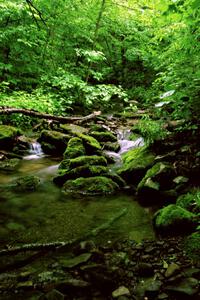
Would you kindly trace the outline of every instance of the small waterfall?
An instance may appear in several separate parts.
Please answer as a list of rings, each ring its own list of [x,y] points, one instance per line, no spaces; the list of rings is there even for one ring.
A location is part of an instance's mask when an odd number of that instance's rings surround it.
[[[31,144],[30,142],[30,146],[29,155],[25,156],[24,159],[29,160],[34,159],[41,158],[44,154],[41,147],[40,143],[36,142],[32,142]]]
[[[105,152],[108,156],[113,158],[118,166],[122,163],[121,154],[122,154],[132,149],[144,146],[144,139],[141,137],[140,137],[133,141],[131,140],[129,140],[131,134],[131,130],[126,128],[122,129],[124,130],[118,130],[118,135],[117,133],[118,139],[118,141],[120,145],[120,149],[118,152],[118,153],[111,151],[105,151]]]

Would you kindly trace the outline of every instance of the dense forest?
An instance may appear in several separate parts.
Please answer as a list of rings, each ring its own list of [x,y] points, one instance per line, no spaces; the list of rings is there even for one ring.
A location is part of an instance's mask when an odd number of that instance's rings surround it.
[[[0,251],[0,299],[61,300],[129,300],[199,300],[200,294],[200,143],[200,0],[0,0],[0,200],[1,204]]]

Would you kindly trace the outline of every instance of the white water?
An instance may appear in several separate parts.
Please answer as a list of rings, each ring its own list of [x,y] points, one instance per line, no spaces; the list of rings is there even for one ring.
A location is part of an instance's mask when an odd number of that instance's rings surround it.
[[[31,153],[23,158],[24,159],[28,160],[37,159],[43,157],[44,154],[41,147],[40,143],[36,142],[34,142],[30,144],[30,148],[29,153]]]

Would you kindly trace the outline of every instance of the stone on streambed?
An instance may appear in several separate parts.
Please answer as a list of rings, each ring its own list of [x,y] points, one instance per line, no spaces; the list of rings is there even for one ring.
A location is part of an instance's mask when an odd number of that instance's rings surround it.
[[[41,144],[41,146],[44,152],[48,154],[55,155],[63,154],[64,151],[67,145],[67,143],[71,137],[71,136],[68,135],[57,131],[51,130],[43,130],[38,140]]]
[[[96,176],[94,177],[84,178],[82,177],[75,180],[68,180],[64,185],[62,190],[63,194],[67,195],[76,196],[84,195],[89,196],[98,195],[109,194],[114,193],[117,189],[118,191],[119,187],[114,181],[109,178],[102,176]]]
[[[133,149],[129,151],[122,155],[123,164],[122,166],[117,172],[125,181],[131,184],[136,185],[140,182],[142,178],[145,174],[149,167],[151,167],[154,161],[155,155],[151,152],[150,152],[146,146],[141,147]]]
[[[169,201],[170,195],[172,199],[173,194],[165,193],[167,194],[163,193],[170,190],[173,187],[174,183],[173,184],[173,179],[175,175],[174,168],[170,165],[166,163],[161,162],[157,163],[153,166],[153,167],[148,170],[146,174],[140,182],[137,187],[138,198],[140,202],[150,205],[153,204],[159,204],[159,202],[163,202],[168,199]]]
[[[68,142],[67,147],[64,153],[64,159],[70,159],[75,158],[79,156],[86,155],[86,151],[84,146],[83,143],[82,139],[81,139],[77,137],[73,137],[75,138],[71,138]]]
[[[31,191],[35,191],[38,187],[40,183],[40,178],[36,176],[31,175],[27,175],[29,176],[20,177],[15,180],[12,182],[14,186],[14,190],[18,191],[19,192]]]
[[[11,172],[16,170],[18,168],[21,161],[20,159],[16,158],[10,158],[12,159],[7,159],[0,161],[0,170],[5,171],[11,171]]]
[[[154,225],[156,230],[162,234],[172,235],[177,234],[184,234],[190,231],[191,231],[196,227],[197,223],[195,214],[192,213],[174,204],[171,204],[159,210],[154,216]]]
[[[12,149],[15,143],[16,139],[17,136],[21,135],[21,131],[18,128],[6,125],[0,125],[0,149]]]

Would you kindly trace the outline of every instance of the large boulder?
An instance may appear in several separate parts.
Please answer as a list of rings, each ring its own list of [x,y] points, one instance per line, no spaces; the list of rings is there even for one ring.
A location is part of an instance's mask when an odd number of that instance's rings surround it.
[[[11,126],[5,125],[0,125],[0,149],[12,149],[16,141],[16,137],[20,135],[21,133],[19,129]]]
[[[84,178],[82,177],[75,180],[68,180],[64,185],[62,191],[65,195],[77,196],[82,195],[90,196],[97,195],[110,194],[115,192],[119,187],[112,179],[102,176],[96,176],[94,177]]]
[[[43,130],[38,140],[41,144],[41,146],[44,152],[48,154],[55,155],[62,155],[65,150],[68,142],[71,137],[68,135],[57,131],[51,130]]]
[[[88,129],[78,125],[72,124],[62,124],[61,123],[60,128],[64,133],[69,134],[73,136],[77,136],[75,135],[82,133],[84,134],[88,132]]]
[[[169,198],[170,193],[166,193],[164,192],[172,189],[173,185],[173,179],[175,175],[174,168],[170,165],[166,163],[161,162],[157,162],[153,167],[148,170],[143,178],[140,182],[137,187],[137,192],[139,201],[143,202],[142,203],[151,205],[152,204],[156,204],[160,202],[160,201],[164,202],[165,198]]]
[[[153,153],[148,150],[145,146],[137,148],[136,148],[129,151],[122,155],[123,164],[122,166],[117,172],[125,181],[131,184],[136,185],[140,182],[142,178],[145,174],[148,168],[149,168],[153,165],[154,159],[155,157]]]
[[[108,131],[107,132],[103,132],[94,131],[90,132],[90,135],[94,137],[96,139],[101,143],[110,142],[115,142],[117,141],[117,137],[112,133]]]
[[[67,170],[74,168],[85,165],[98,165],[107,166],[107,161],[105,157],[104,156],[100,156],[95,155],[91,156],[81,156],[74,158],[70,159],[66,159],[62,161],[59,167],[59,169],[69,169]]]
[[[93,137],[88,135],[82,134],[78,134],[78,137],[81,139],[86,150],[86,154],[89,155],[99,154],[100,153],[102,148],[99,142]]]
[[[154,225],[156,230],[162,234],[172,235],[177,234],[184,234],[192,230],[196,227],[197,224],[196,215],[186,210],[185,209],[174,204],[171,204],[161,209],[155,214],[154,219]]]
[[[82,139],[81,139],[77,137],[73,137],[75,138],[71,138],[68,142],[67,147],[64,153],[64,159],[68,159],[75,158],[79,156],[85,155],[86,153],[85,147],[84,147]]]

